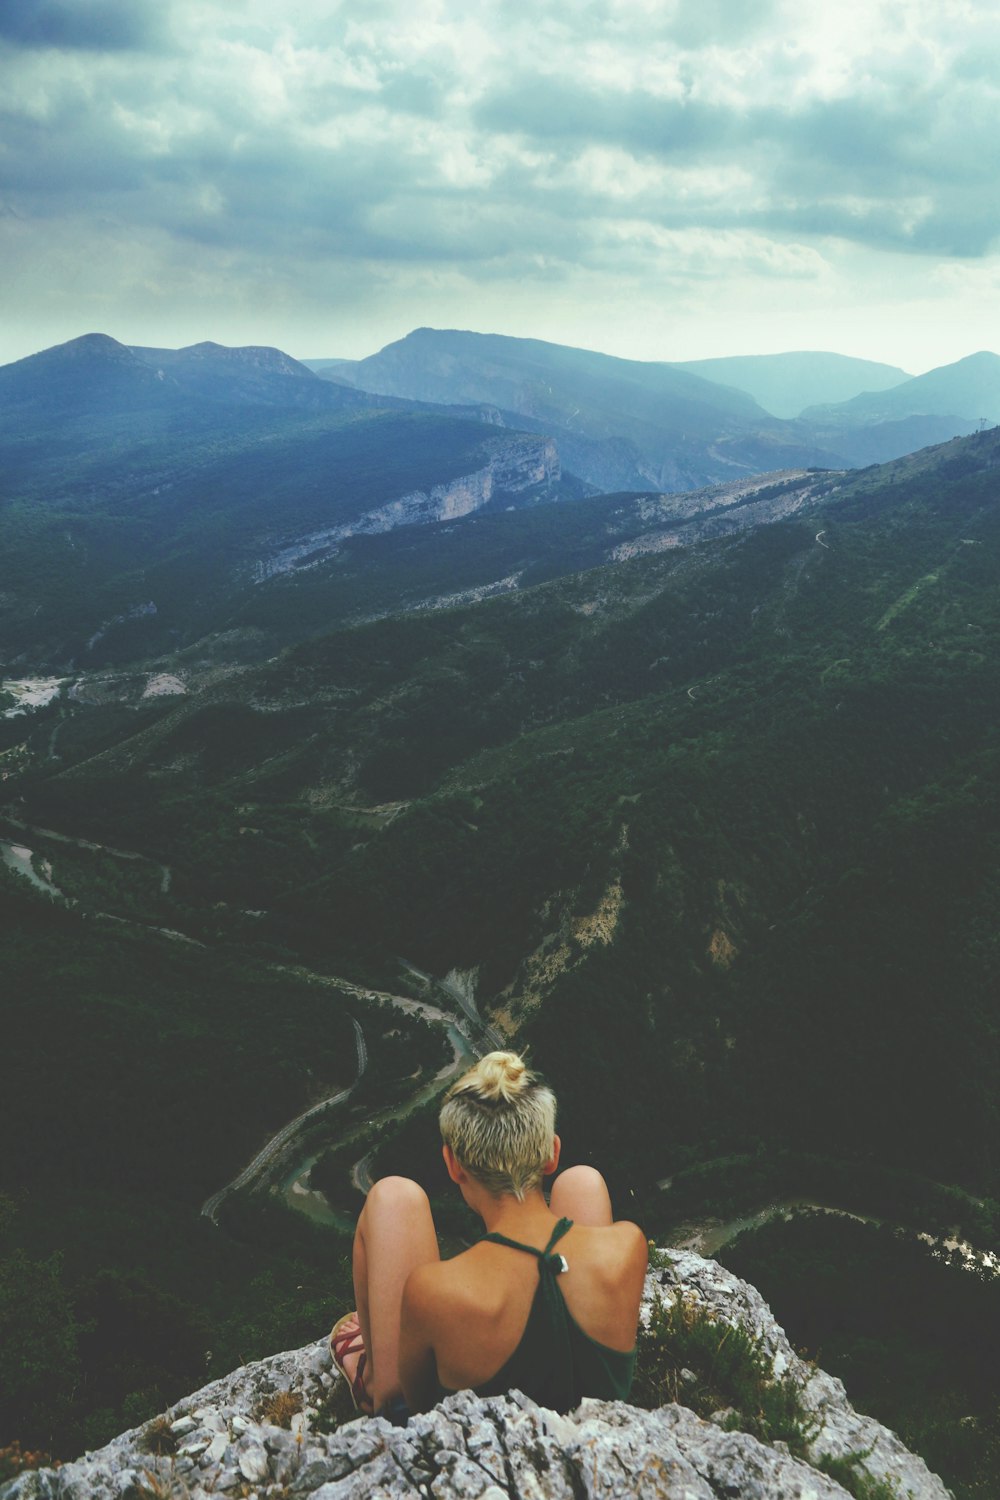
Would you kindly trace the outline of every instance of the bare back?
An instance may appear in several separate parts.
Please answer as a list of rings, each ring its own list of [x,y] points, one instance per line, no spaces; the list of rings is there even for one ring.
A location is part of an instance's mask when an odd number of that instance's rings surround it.
[[[410,1278],[418,1280],[414,1292],[433,1353],[438,1383],[451,1390],[486,1384],[515,1353],[524,1334],[540,1280],[537,1257],[491,1241],[481,1241],[452,1260],[422,1267]],[[569,1315],[588,1338],[610,1350],[626,1353],[634,1346],[646,1265],[646,1240],[637,1226],[627,1222],[601,1227],[573,1225],[559,1242],[558,1251],[565,1257],[569,1272],[559,1277],[559,1288]],[[542,1251],[557,1221],[550,1213],[534,1232],[522,1235],[523,1242]]]

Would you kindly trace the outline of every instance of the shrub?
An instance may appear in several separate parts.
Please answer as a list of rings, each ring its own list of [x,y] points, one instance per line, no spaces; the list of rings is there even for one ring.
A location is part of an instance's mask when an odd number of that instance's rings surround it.
[[[636,1405],[650,1409],[678,1399],[705,1419],[722,1410],[726,1412],[725,1427],[750,1433],[766,1442],[784,1441],[793,1453],[802,1456],[815,1429],[814,1420],[801,1401],[801,1387],[793,1380],[776,1379],[766,1351],[745,1329],[717,1320],[689,1294],[668,1303],[656,1299],[646,1328],[640,1329],[636,1375],[632,1398]]]

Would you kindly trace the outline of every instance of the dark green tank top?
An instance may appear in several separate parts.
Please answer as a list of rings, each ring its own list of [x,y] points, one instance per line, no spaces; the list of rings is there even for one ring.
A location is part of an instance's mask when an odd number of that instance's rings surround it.
[[[564,1257],[552,1248],[572,1226],[572,1221],[560,1218],[544,1251],[515,1241],[497,1233],[486,1234],[484,1240],[537,1256],[539,1283],[519,1346],[494,1376],[474,1388],[477,1395],[490,1397],[517,1388],[541,1406],[563,1413],[573,1410],[585,1396],[627,1400],[634,1375],[636,1351],[620,1352],[597,1342],[581,1329],[567,1308],[556,1278],[570,1269]],[[440,1399],[452,1392],[439,1384]]]

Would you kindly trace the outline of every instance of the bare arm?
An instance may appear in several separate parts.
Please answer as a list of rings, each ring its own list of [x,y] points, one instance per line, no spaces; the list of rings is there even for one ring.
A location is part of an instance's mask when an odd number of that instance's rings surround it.
[[[432,1408],[438,1396],[435,1355],[430,1331],[433,1326],[433,1297],[426,1272],[431,1268],[421,1266],[415,1269],[407,1279],[402,1298],[399,1355],[399,1374],[406,1402],[412,1412],[420,1412]]]
[[[637,1306],[641,1299],[648,1267],[649,1243],[642,1229],[632,1221],[617,1221],[614,1228],[619,1237],[623,1250],[622,1268],[623,1282],[635,1297]]]

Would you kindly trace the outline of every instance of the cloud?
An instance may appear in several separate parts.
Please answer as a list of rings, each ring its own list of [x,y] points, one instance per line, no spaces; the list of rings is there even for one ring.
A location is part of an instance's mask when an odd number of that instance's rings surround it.
[[[0,212],[17,231],[17,295],[44,308],[62,300],[52,269],[72,262],[71,247],[117,272],[133,298],[181,296],[186,264],[191,287],[215,286],[220,304],[245,307],[253,298],[328,302],[367,284],[386,299],[462,293],[473,313],[476,288],[537,288],[549,298],[556,283],[617,305],[616,272],[641,297],[664,286],[698,304],[707,281],[737,275],[743,288],[781,282],[830,290],[849,257],[854,276],[885,255],[932,261],[990,259],[999,240],[994,187],[1000,165],[998,75],[982,61],[1000,55],[1000,21],[982,0],[913,0],[909,5],[847,0],[834,9],[770,0],[538,0],[531,12],[493,0],[461,8],[455,0],[302,0],[280,11],[271,0],[39,0],[0,11]],[[106,299],[105,282],[82,264],[71,278],[79,296]],[[126,277],[126,245],[139,262]]]
[[[122,51],[141,50],[160,45],[164,38],[163,7],[137,3],[133,0],[26,0],[16,0],[0,10],[0,39],[20,48],[98,51]]]

